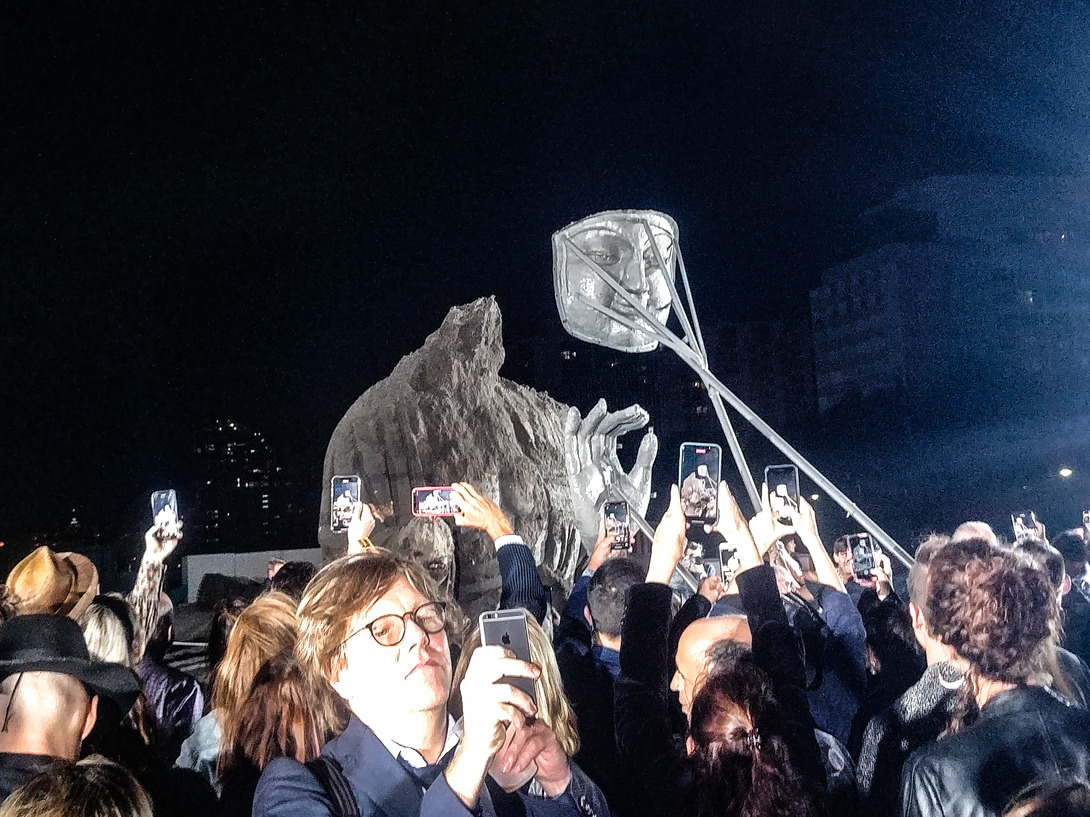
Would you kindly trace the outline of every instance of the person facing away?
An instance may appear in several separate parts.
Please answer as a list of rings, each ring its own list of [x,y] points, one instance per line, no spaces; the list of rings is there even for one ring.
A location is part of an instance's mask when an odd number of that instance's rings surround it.
[[[6,798],[13,790],[44,770],[56,760],[77,761],[82,743],[95,725],[100,696],[114,701],[117,711],[126,712],[133,706],[140,689],[139,681],[132,671],[122,665],[93,661],[90,657],[79,625],[69,617],[50,614],[28,614],[14,617],[0,626],[0,711],[3,715],[0,725],[0,799]]]
[[[1090,712],[1071,706],[1047,686],[1049,656],[1054,654],[1059,624],[1059,600],[1050,579],[1039,563],[1019,552],[996,547],[984,539],[949,543],[934,554],[927,571],[927,620],[932,634],[949,647],[965,671],[965,681],[959,692],[958,708],[944,738],[918,749],[907,762],[902,777],[902,812],[905,817],[930,817],[939,813],[951,817],[997,817],[1029,788],[1058,779],[1085,778],[1090,771]]]
[[[164,658],[174,641],[174,625],[173,606],[165,593],[160,595],[159,615],[149,639],[142,659],[137,666],[137,672],[144,683],[145,694],[156,718],[159,751],[164,762],[171,766],[179,755],[182,742],[192,733],[204,710],[204,695],[197,680],[188,674],[169,665]]]

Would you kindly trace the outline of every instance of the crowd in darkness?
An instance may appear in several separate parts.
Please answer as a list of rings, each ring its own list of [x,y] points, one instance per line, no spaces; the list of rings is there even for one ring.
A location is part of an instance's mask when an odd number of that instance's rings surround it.
[[[846,539],[824,544],[805,498],[782,513],[765,509],[747,520],[724,483],[718,486],[718,523],[696,532],[687,523],[676,486],[643,561],[602,526],[565,601],[546,590],[531,551],[499,507],[470,483],[456,483],[457,525],[482,531],[494,542],[502,585],[499,607],[525,616],[530,661],[488,642],[426,565],[371,544],[374,516],[365,502],[354,505],[346,554],[318,569],[302,563],[279,564],[256,600],[226,599],[212,613],[207,687],[169,663],[174,611],[162,590],[166,562],[182,538],[179,524],[162,520],[146,533],[144,557],[131,592],[101,594],[94,564],[81,555],[38,548],[10,573],[0,603],[0,815],[327,817],[333,815],[658,816],[833,817],[857,815],[1012,817],[1090,814],[1090,575],[1085,529],[1002,542],[985,523],[971,522],[920,542],[902,595],[895,590],[889,560],[879,553],[872,568],[861,570]],[[706,576],[690,594],[671,584],[690,539],[702,536],[735,552],[729,572]]]

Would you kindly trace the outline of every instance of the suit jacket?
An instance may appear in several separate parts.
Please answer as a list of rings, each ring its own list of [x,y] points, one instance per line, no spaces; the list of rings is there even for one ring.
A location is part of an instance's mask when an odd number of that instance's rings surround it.
[[[476,809],[471,811],[464,806],[442,775],[424,792],[373,732],[353,715],[344,733],[327,743],[321,753],[340,763],[363,817],[505,817],[517,815],[535,815],[539,817],[608,817],[609,812],[600,791],[572,763],[572,782],[567,792],[559,798],[538,798],[518,793],[508,794],[490,784],[483,788]],[[253,817],[331,817],[334,808],[321,784],[305,766],[292,759],[278,758],[269,763],[262,774],[254,798]]]

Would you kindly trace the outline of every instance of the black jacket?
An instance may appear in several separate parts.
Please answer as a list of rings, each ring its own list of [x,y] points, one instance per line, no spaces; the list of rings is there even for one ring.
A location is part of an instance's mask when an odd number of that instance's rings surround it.
[[[977,720],[961,732],[919,749],[909,760],[904,771],[902,790],[902,815],[909,817],[999,817],[1009,805],[1040,782],[1058,778],[1086,778],[1090,770],[1090,712],[1069,705],[1048,689],[1024,686],[997,695],[984,706]]]
[[[668,689],[672,668],[669,656],[670,587],[659,584],[641,584],[630,589],[623,626],[621,653],[621,674],[615,685],[615,721],[617,742],[621,753],[632,765],[649,794],[645,815],[671,815],[693,813],[695,776],[680,736],[672,732]],[[772,569],[766,566],[751,569],[737,577],[753,635],[753,651],[759,665],[770,676],[787,721],[786,741],[795,767],[819,797],[825,794],[825,774],[804,689],[806,672],[778,593]]]

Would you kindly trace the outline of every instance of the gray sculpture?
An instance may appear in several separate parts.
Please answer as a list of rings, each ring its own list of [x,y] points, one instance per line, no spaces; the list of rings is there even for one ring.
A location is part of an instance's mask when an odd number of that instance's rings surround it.
[[[567,331],[577,338],[623,351],[642,352],[654,350],[658,344],[657,333],[641,312],[629,303],[631,298],[659,323],[665,323],[670,311],[671,289],[676,267],[677,225],[669,216],[651,211],[608,211],[574,223],[553,235],[553,267],[556,299],[561,319]],[[615,310],[642,328],[637,329],[616,320],[588,305],[587,301]],[[618,295],[618,287],[628,294],[628,298]]]
[[[651,430],[642,438],[633,469],[625,474],[617,455],[618,439],[626,434],[646,426],[649,419],[647,412],[638,404],[614,413],[608,412],[605,400],[599,400],[583,419],[575,406],[569,409],[565,426],[565,456],[576,525],[585,548],[589,551],[596,541],[602,505],[613,495],[625,501],[640,517],[644,516],[650,499],[652,471],[658,448],[658,439]]]
[[[470,618],[498,604],[500,584],[493,544],[481,533],[453,527],[447,520],[424,520],[411,517],[410,493],[413,486],[469,481],[500,506],[533,552],[544,581],[568,592],[585,557],[585,542],[593,544],[597,529],[597,508],[604,486],[616,486],[636,509],[645,509],[650,489],[650,470],[658,444],[651,433],[644,438],[636,467],[626,475],[616,460],[616,438],[647,423],[647,414],[637,406],[611,415],[602,404],[581,421],[578,413],[546,395],[498,376],[504,357],[499,309],[492,298],[451,309],[441,327],[415,352],[403,358],[387,378],[371,387],[353,403],[335,429],[326,452],[319,540],[327,560],[345,553],[347,536],[330,532],[329,479],[335,474],[358,474],[361,478],[361,498],[390,512],[370,536],[373,543],[413,556],[449,582]],[[573,486],[578,488],[578,517],[572,494]],[[568,429],[578,438],[566,442]]]
[[[724,401],[748,421],[901,562],[910,566],[913,558],[829,480],[726,387],[711,371],[681,250],[677,225],[667,214],[643,210],[615,210],[598,213],[566,226],[552,236],[554,284],[558,312],[565,329],[576,338],[626,352],[652,352],[660,343],[671,349],[702,378],[755,511],[761,507],[760,496],[725,408]],[[671,311],[681,326],[682,338],[666,327]],[[687,300],[683,303],[674,282],[675,262]],[[648,535],[652,531],[640,512],[630,516]]]

